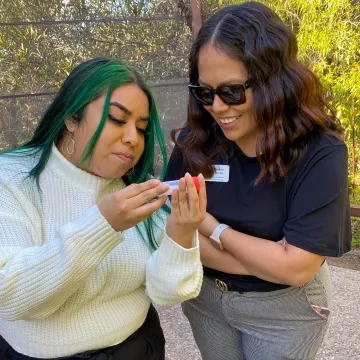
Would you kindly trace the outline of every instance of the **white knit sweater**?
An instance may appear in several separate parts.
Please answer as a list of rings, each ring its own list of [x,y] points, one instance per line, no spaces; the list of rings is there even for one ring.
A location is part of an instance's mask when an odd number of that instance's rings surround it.
[[[105,195],[125,187],[122,180],[106,180],[85,172],[70,164],[54,146],[49,161],[40,178],[41,194],[33,181],[25,177],[38,158],[34,158],[5,155],[0,155],[0,334],[16,351],[32,357],[45,358],[61,357],[89,350],[110,346],[121,342],[137,330],[145,320],[151,300],[160,305],[171,305],[199,295],[202,280],[202,271],[197,235],[192,249],[184,249],[172,240],[162,231],[164,224],[157,232],[157,240],[162,243],[157,251],[152,251],[134,227],[119,234],[114,231],[98,210],[97,205]]]

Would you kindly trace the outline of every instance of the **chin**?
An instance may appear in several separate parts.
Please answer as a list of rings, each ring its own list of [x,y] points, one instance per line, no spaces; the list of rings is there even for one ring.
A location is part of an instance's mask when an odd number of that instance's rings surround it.
[[[245,139],[245,135],[233,134],[228,134],[224,133],[225,137],[229,140],[234,142],[239,141],[241,141],[244,137]]]
[[[111,172],[107,171],[99,171],[95,173],[92,174],[104,179],[110,180],[120,178],[125,175],[126,172],[124,171]]]

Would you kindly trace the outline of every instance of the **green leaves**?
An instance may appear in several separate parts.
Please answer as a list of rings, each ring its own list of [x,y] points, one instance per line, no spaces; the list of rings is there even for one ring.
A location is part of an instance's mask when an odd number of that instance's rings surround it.
[[[170,0],[46,0],[14,0],[0,2],[0,95],[6,95],[17,93],[55,93],[74,66],[87,59],[98,56],[109,56],[121,59],[137,69],[147,80],[159,80],[187,78],[188,56],[192,38],[190,29],[180,14],[176,1]],[[15,99],[0,99],[0,149],[20,143],[28,137],[44,109],[51,99],[51,95],[45,96],[21,98],[19,102]],[[172,109],[179,100],[174,97],[166,106]],[[148,20],[157,16],[158,20]]]

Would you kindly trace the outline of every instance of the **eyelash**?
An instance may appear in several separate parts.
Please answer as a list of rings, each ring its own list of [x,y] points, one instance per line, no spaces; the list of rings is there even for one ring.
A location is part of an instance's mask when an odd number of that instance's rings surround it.
[[[119,119],[109,114],[108,115],[109,119],[110,119],[120,125],[122,125],[126,124],[126,121]],[[137,126],[137,131],[141,134],[145,136],[149,135],[149,131],[147,129],[139,128]]]

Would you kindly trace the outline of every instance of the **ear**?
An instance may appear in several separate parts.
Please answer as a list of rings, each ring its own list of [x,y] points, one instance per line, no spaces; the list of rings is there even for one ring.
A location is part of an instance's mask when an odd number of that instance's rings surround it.
[[[70,133],[74,133],[76,129],[77,125],[77,122],[75,117],[72,117],[67,120],[66,119],[65,125],[67,129]]]

